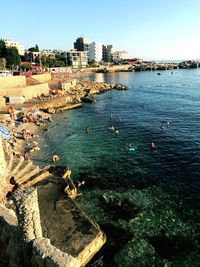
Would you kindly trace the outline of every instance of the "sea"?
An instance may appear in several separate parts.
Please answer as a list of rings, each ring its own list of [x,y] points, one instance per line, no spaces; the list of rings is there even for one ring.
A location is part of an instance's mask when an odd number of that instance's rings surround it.
[[[200,266],[200,228],[200,127],[200,69],[177,70],[160,71],[160,76],[157,71],[90,74],[79,79],[109,83],[119,83],[128,87],[125,91],[113,90],[95,96],[96,103],[84,103],[82,108],[67,111],[52,116],[52,121],[48,128],[44,130],[41,140],[41,151],[32,156],[38,164],[43,165],[50,163],[54,154],[60,155],[59,165],[68,166],[72,171],[72,179],[84,183],[79,189],[83,194],[76,200],[78,204],[91,219],[97,223],[107,236],[107,242],[87,266],[91,267],[104,266],[113,267],[172,266],[191,267]],[[116,131],[110,131],[112,125]],[[153,141],[155,148],[150,147]]]

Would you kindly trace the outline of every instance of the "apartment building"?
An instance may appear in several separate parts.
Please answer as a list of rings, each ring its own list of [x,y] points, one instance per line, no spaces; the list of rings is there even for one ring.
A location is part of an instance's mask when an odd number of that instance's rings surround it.
[[[113,60],[113,54],[115,50],[114,51],[114,46],[112,45],[103,45],[102,50],[102,58],[104,62],[112,62]]]
[[[20,44],[20,42],[12,40],[6,39],[2,40],[5,42],[7,48],[12,47],[16,47],[20,56],[21,55],[23,56],[25,52],[25,50],[23,46],[23,45]]]
[[[91,61],[98,62],[102,61],[102,44],[94,42],[93,42],[89,44],[88,49],[88,60]]]
[[[52,50],[48,49],[44,50],[41,50],[40,54],[41,52],[41,57],[46,57],[55,59],[55,54]]]
[[[88,64],[88,58],[87,51],[77,51],[76,49],[72,49],[67,52],[67,60],[68,66],[72,66],[74,68],[79,68],[86,67]]]

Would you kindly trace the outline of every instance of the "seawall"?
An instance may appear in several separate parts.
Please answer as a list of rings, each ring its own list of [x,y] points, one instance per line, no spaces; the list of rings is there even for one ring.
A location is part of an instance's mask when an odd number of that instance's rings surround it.
[[[51,79],[51,75],[49,74],[43,74],[39,75],[35,75],[30,78],[28,77],[22,76],[0,77],[0,109],[5,109],[6,105],[6,97],[13,96],[23,96],[25,101],[28,101],[35,97],[37,97],[43,95],[48,95],[49,93],[49,88],[48,83]]]

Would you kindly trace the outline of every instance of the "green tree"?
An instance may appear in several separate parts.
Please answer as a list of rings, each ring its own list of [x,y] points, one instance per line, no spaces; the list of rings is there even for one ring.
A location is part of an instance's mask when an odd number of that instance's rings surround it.
[[[60,53],[62,54],[56,54],[57,65],[61,67],[66,66],[66,57],[64,53]]]
[[[35,47],[30,47],[28,50],[28,51],[33,52],[39,52],[39,48],[37,44],[36,43]]]
[[[5,57],[6,53],[6,46],[5,42],[1,39],[0,42],[0,58],[1,58]]]
[[[20,63],[20,57],[18,51],[16,47],[9,47],[11,48],[7,48],[6,51],[6,55],[5,59],[6,57],[7,62],[6,66],[9,68],[13,68],[19,65]]]
[[[39,65],[40,63],[40,58],[41,57],[37,56],[35,58],[35,63]]]
[[[17,66],[18,64],[19,66],[20,61],[20,57],[18,51],[16,47],[12,47],[6,48],[6,44],[5,43],[1,38],[0,43],[0,58],[4,58],[4,62],[6,62],[6,67],[9,68],[13,68]]]
[[[35,49],[37,50],[34,52],[39,52],[39,47],[36,43]]]

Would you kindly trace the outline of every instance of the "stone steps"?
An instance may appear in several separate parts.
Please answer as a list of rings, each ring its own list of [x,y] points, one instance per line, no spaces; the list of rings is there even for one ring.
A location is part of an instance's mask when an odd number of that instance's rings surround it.
[[[14,160],[14,156],[11,152],[11,154],[8,165],[7,166],[7,172],[10,172],[13,166]]]
[[[15,169],[12,169],[9,175],[11,177],[15,175],[18,171],[24,162],[24,157],[20,157],[20,159],[14,168]]]
[[[32,177],[39,173],[40,171],[40,170],[39,166],[33,166],[32,170],[31,170],[24,175],[20,177],[17,179],[16,180],[16,184],[17,182],[19,186],[28,180]]]
[[[48,170],[53,166],[51,164],[46,166],[42,169],[39,168],[39,166],[33,164],[33,162],[29,160],[30,161],[25,161],[23,157],[18,158],[12,155],[13,156],[8,157],[7,155],[7,181],[9,184],[11,177],[14,177],[15,181],[19,186],[21,188],[25,188],[34,185],[43,180],[48,178],[51,175]]]
[[[20,187],[20,188],[24,188],[32,186],[38,183],[39,182],[44,180],[48,178],[50,175],[49,171],[44,171],[46,172],[42,172],[39,176],[35,176],[37,177],[27,182],[22,184]]]
[[[23,167],[15,176],[15,180],[16,180],[22,176],[27,172],[28,172],[33,165],[32,161],[30,161],[24,166]]]

